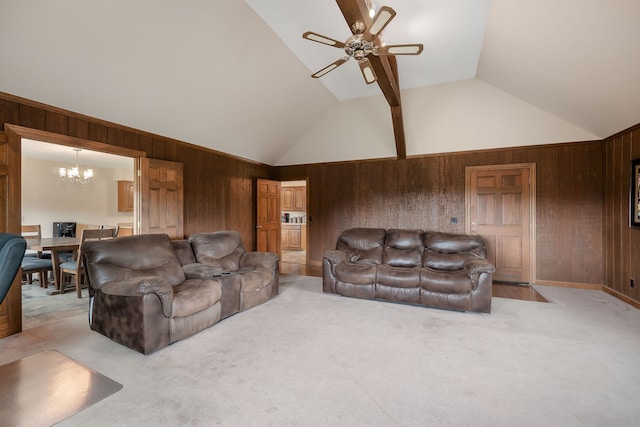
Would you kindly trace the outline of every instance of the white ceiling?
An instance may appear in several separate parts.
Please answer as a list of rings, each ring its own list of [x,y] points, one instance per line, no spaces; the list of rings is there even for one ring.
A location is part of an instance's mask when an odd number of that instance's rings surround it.
[[[353,98],[380,94],[376,85],[366,86],[355,64],[348,63],[319,80],[308,76],[342,55],[338,49],[301,39],[307,29],[342,41],[351,33],[334,0],[297,1],[293,0],[187,0],[180,2],[149,0],[67,0],[58,3],[45,0],[0,0],[0,91],[272,165],[296,145],[321,118]],[[423,54],[399,58],[400,87],[404,90],[475,78],[602,139],[640,121],[640,24],[640,0],[385,0],[398,14],[381,35],[386,43],[424,43]]]
[[[407,89],[471,78],[475,76],[491,0],[459,0],[453,1],[431,0],[373,0],[373,7],[385,5],[393,7],[397,14],[383,31],[380,37],[385,44],[397,44],[420,43],[424,44],[424,52],[418,56],[397,56],[401,74],[401,89]],[[296,0],[245,0],[308,68],[314,72],[319,70],[345,55],[344,50],[304,40],[301,36],[307,30],[344,42],[352,34],[335,0],[300,1]],[[355,61],[351,61],[321,78],[326,87],[340,100],[344,100],[380,94],[380,89],[376,84],[366,85]]]
[[[52,144],[23,138],[21,148],[23,157],[50,161],[58,163],[60,167],[73,167],[76,163],[76,153],[72,147],[62,145]],[[78,163],[81,168],[99,168],[129,170],[133,170],[133,159],[128,157],[120,156],[88,150],[81,150],[78,154]]]

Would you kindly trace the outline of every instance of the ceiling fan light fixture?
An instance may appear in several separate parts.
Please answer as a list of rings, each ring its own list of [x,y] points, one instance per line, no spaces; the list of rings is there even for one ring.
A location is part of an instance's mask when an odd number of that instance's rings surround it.
[[[323,37],[319,35],[312,33],[311,33],[306,36],[307,39],[321,43],[333,46],[337,44],[333,39]]]
[[[337,66],[336,64],[332,64],[319,71],[314,74],[314,77],[321,77],[334,69],[338,67]]]
[[[380,9],[375,16],[368,31],[369,34],[374,35],[378,35],[395,16],[395,11],[389,7],[383,5]]]
[[[405,46],[400,45],[396,46],[389,46],[387,50],[389,54],[395,55],[398,54],[402,55],[403,54],[416,54],[420,53],[421,49],[421,45],[409,45]]]
[[[376,12],[375,6],[372,1],[368,0],[366,0],[366,6],[368,10],[369,16],[371,18],[373,18],[375,16]]]
[[[366,13],[375,10],[371,0],[364,0],[367,11],[360,9],[362,3],[358,3],[359,14],[363,19],[353,21],[348,18],[347,22],[352,22],[351,26],[352,34],[344,43],[312,32],[304,32],[302,37],[312,41],[344,49],[346,56],[340,59],[311,75],[315,79],[323,76],[344,63],[350,58],[354,58],[358,63],[366,83],[370,84],[378,80],[368,56],[370,53],[377,56],[396,55],[419,55],[423,49],[423,44],[385,46],[378,37],[379,33],[389,24],[396,14],[395,10],[387,6],[383,6],[375,13],[368,28],[364,21],[368,21]],[[398,80],[391,75],[390,80]],[[385,73],[388,76],[388,70],[384,69]]]
[[[368,59],[364,59],[358,62],[363,76],[365,80],[366,84],[370,84],[374,83],[377,79],[377,77],[373,69],[369,60]]]

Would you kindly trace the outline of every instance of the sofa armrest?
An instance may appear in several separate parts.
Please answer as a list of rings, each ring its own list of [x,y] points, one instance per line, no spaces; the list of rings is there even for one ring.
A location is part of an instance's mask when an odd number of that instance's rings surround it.
[[[323,259],[324,258],[332,265],[332,269],[334,269],[336,264],[349,262],[347,255],[344,251],[338,250],[326,250],[323,255]]]
[[[114,281],[106,283],[99,290],[107,295],[128,297],[141,296],[153,293],[157,295],[161,302],[163,314],[168,318],[171,318],[173,297],[173,287],[163,278],[159,276],[143,276],[120,281]]]
[[[495,271],[495,267],[484,258],[470,258],[464,262],[464,269],[466,274],[470,277],[475,289],[477,285],[479,276],[483,273],[489,274],[493,274]]]
[[[277,265],[278,259],[277,254],[272,252],[245,252],[242,256],[240,260],[240,268],[253,267],[259,267],[271,270],[275,269]]]

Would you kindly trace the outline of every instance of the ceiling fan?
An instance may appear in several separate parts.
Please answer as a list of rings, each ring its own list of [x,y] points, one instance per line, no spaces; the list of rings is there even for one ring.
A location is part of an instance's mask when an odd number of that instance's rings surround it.
[[[419,55],[423,49],[423,44],[383,45],[378,36],[396,14],[395,10],[387,6],[382,6],[375,15],[368,27],[362,21],[357,21],[351,26],[353,34],[344,43],[328,37],[309,31],[304,33],[302,37],[308,40],[343,49],[348,54],[311,75],[314,79],[321,77],[353,58],[357,61],[366,83],[370,84],[375,82],[377,78],[373,68],[367,56],[371,54],[378,56],[393,55]]]

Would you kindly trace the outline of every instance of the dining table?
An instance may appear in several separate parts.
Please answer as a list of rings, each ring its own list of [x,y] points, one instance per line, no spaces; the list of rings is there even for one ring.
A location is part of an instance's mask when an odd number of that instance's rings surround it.
[[[63,292],[61,288],[61,275],[59,266],[61,262],[60,259],[60,254],[63,252],[72,252],[75,260],[77,257],[77,253],[81,243],[81,236],[76,237],[61,237],[39,238],[34,239],[30,238],[26,238],[28,248],[39,252],[50,251],[52,260],[53,275],[55,290],[51,294]]]

